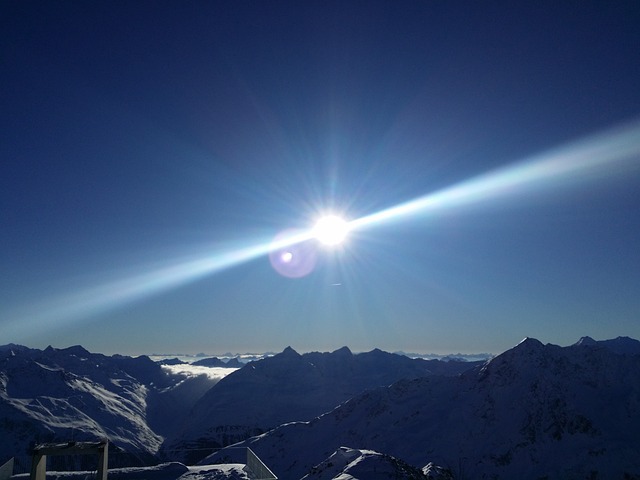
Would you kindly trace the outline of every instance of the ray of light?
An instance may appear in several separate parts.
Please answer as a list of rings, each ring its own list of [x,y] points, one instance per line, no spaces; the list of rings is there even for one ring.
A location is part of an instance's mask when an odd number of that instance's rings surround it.
[[[349,230],[359,229],[415,215],[428,213],[489,200],[508,194],[515,196],[530,190],[548,188],[603,174],[624,173],[640,165],[640,121],[627,126],[607,132],[513,165],[490,172],[417,199],[350,221]],[[53,323],[59,324],[93,316],[129,303],[182,285],[244,263],[272,252],[314,238],[314,231],[310,229],[271,241],[207,255],[155,269],[124,279],[107,283],[46,302],[32,305],[29,311],[15,312],[4,317],[13,319],[3,323],[6,332],[23,336],[34,329],[43,328]]]
[[[279,249],[311,239],[311,232],[302,232],[279,238],[275,241],[268,241],[247,247],[204,256],[176,263],[160,268],[156,268],[132,277],[106,283],[92,288],[88,288],[71,294],[30,305],[26,311],[12,312],[10,322],[4,324],[5,330],[21,337],[37,328],[43,328],[54,322],[58,325],[93,316],[118,308],[128,303],[154,295],[241,264],[262,256],[274,249]]]
[[[357,229],[409,216],[458,207],[468,204],[482,202],[504,195],[516,195],[537,189],[547,189],[556,186],[617,173],[621,174],[629,171],[629,167],[640,168],[640,122],[634,123],[540,155],[528,160],[489,172],[427,195],[351,221],[350,228]]]

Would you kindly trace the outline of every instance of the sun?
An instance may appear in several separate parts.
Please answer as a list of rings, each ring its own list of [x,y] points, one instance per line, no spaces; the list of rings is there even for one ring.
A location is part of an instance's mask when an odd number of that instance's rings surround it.
[[[328,215],[319,219],[315,225],[312,231],[313,236],[321,243],[328,246],[335,246],[341,244],[345,239],[349,231],[349,223],[340,217],[335,215]]]

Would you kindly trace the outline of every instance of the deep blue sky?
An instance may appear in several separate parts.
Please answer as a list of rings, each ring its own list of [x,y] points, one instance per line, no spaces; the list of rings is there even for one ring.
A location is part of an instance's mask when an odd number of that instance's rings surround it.
[[[342,251],[319,250],[316,270],[300,280],[279,276],[265,256],[122,304],[103,290],[115,282],[151,283],[163,267],[268,241],[287,228],[307,228],[319,211],[333,209],[355,219],[447,187],[492,170],[542,154],[640,118],[640,8],[638,2],[543,1],[531,2],[401,1],[55,2],[4,1],[0,5],[0,343],[18,342],[35,347],[79,345],[106,353],[268,351],[291,345],[299,351],[331,350],[346,344],[356,351],[374,348],[420,352],[500,352],[527,336],[565,345],[587,334],[599,339],[625,335],[640,337],[640,160],[639,155],[594,172],[578,170],[532,191],[513,188],[499,197],[433,213],[408,216],[355,232]],[[75,308],[83,301],[101,308]]]

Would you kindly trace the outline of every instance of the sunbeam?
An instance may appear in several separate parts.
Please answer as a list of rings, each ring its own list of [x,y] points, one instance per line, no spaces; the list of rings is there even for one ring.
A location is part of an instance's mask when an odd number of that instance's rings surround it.
[[[568,185],[589,179],[598,179],[600,174],[622,174],[628,172],[630,167],[639,167],[640,141],[640,121],[627,125],[542,154],[530,159],[479,176],[436,192],[351,221],[349,225],[351,229],[358,229],[413,215],[421,214],[490,200],[500,196],[522,194],[528,190],[549,189],[564,183]]]
[[[548,189],[588,179],[596,179],[604,172],[621,174],[639,166],[640,142],[640,121],[627,126],[609,131],[543,154],[528,160],[487,173],[436,192],[348,222],[349,230],[362,229],[411,216],[469,205],[507,195],[514,196],[538,189]],[[156,268],[132,277],[108,283],[30,306],[27,311],[11,312],[11,321],[5,324],[6,331],[21,337],[36,328],[41,329],[55,322],[59,324],[85,319],[208,276],[274,252],[283,251],[281,262],[291,264],[294,256],[286,248],[314,239],[318,229],[313,227],[298,233],[280,235],[274,240],[262,242],[241,248],[218,252]],[[287,275],[291,277],[303,276],[296,273]]]
[[[275,249],[280,249],[312,239],[310,231],[280,237],[275,241],[266,241],[258,244],[174,263],[161,268],[156,268],[132,277],[114,281],[31,305],[26,310],[10,313],[11,321],[5,325],[6,329],[19,336],[25,335],[34,328],[44,328],[55,321],[57,325],[68,323],[100,314],[183,285],[247,262],[264,255]]]

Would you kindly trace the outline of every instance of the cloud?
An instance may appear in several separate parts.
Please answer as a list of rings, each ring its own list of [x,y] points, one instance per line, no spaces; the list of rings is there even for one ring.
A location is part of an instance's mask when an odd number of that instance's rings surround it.
[[[162,365],[162,368],[173,374],[180,374],[192,377],[203,375],[205,375],[212,379],[219,380],[239,369],[235,368],[212,367],[196,366],[189,364],[180,364],[178,365]]]

